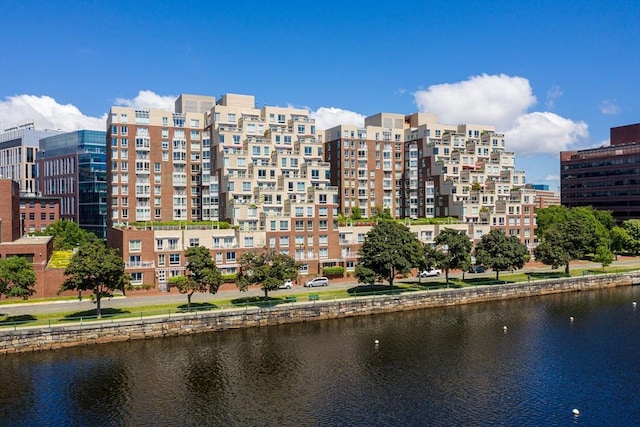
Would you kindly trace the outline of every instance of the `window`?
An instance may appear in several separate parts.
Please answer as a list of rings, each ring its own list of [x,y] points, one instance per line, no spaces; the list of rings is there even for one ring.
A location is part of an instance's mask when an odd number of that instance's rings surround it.
[[[176,253],[173,253],[169,255],[169,264],[173,266],[178,265],[180,265],[180,254]]]
[[[143,282],[143,276],[142,272],[132,272],[131,275],[131,279],[130,281],[132,285],[141,285]]]
[[[129,243],[129,252],[141,252],[141,240],[130,240]]]
[[[251,248],[249,247],[254,247],[254,238],[252,237],[245,237],[244,240],[244,247]]]
[[[190,238],[189,241],[189,246],[191,247],[195,247],[199,246],[199,238]]]

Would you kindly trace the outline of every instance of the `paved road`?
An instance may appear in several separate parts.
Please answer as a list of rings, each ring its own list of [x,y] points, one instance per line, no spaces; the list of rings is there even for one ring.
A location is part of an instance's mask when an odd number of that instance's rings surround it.
[[[41,303],[37,302],[0,305],[0,315],[15,316],[30,314],[35,315],[60,312],[79,312],[95,309],[95,304],[88,298],[84,298],[83,301],[72,300]],[[166,294],[153,294],[148,296],[118,297],[110,299],[103,299],[102,308],[130,308],[152,305],[187,304],[187,296],[174,291]],[[213,303],[217,300],[224,300],[264,295],[260,289],[253,289],[246,292],[242,292],[235,290],[229,290],[221,291],[214,295],[207,293],[197,293],[192,296],[192,302],[197,303],[209,302]],[[351,282],[332,282],[329,287],[313,288],[306,288],[299,286],[286,290],[279,290],[270,292],[270,296],[277,297],[311,292],[315,291],[320,292],[327,290],[348,289],[359,285],[355,280]],[[640,257],[635,258],[623,258],[613,263],[611,267],[635,267],[640,268]],[[572,262],[572,268],[599,268],[600,264],[584,262]],[[490,271],[477,274],[466,273],[464,277],[495,277],[495,272]],[[551,271],[550,267],[542,266],[526,268],[520,271],[528,272],[535,271]],[[420,279],[424,282],[444,280],[442,276]],[[461,271],[450,273],[450,278],[461,277]],[[412,278],[408,280],[418,282],[418,278]]]

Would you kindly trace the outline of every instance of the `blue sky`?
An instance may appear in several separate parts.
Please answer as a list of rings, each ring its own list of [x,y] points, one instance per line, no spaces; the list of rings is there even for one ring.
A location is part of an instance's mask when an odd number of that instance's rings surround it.
[[[343,1],[304,2],[280,1],[175,2],[153,1],[3,1],[0,22],[0,126],[33,119],[41,128],[104,128],[104,115],[112,105],[166,107],[181,93],[219,96],[225,93],[253,94],[258,105],[288,105],[310,109],[321,128],[341,122],[362,123],[363,117],[383,111],[406,114],[418,111],[436,112],[442,123],[491,123],[507,135],[507,148],[517,153],[517,168],[527,172],[527,181],[557,187],[560,150],[588,148],[608,143],[610,127],[640,122],[640,1],[416,1],[394,2]]]

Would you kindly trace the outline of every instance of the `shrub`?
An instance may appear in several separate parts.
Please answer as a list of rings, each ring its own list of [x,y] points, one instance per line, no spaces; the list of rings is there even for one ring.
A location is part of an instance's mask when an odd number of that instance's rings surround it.
[[[323,270],[323,275],[327,277],[342,277],[344,273],[344,267],[340,266],[336,266],[334,267],[324,267]]]
[[[233,274],[226,274],[222,275],[222,279],[223,283],[231,283],[236,281],[237,279],[237,274],[235,273],[231,273]]]

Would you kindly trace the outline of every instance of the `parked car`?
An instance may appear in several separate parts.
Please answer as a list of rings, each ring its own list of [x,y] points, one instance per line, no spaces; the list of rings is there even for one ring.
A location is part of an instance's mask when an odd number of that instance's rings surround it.
[[[439,269],[433,269],[431,270],[424,270],[420,272],[419,277],[423,278],[426,277],[433,277],[440,276],[442,273],[443,272]]]
[[[279,286],[279,289],[291,289],[293,286],[293,284],[291,280],[288,280],[283,283],[283,284]]]
[[[482,273],[486,271],[485,267],[482,265],[475,265],[477,266],[473,266],[469,269],[469,273]]]
[[[304,285],[304,287],[309,287],[328,286],[329,284],[329,279],[325,277],[315,277],[315,278],[308,280]]]

